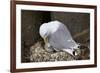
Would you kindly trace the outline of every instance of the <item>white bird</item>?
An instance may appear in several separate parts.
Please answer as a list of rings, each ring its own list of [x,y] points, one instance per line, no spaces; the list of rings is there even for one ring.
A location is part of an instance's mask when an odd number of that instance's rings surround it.
[[[73,39],[67,27],[68,26],[66,26],[62,23],[61,22],[56,20],[57,21],[53,21],[46,23],[42,24],[40,27],[39,31],[40,35],[44,40],[45,44],[49,49],[50,51],[54,50],[59,51],[65,51],[71,54],[72,56],[73,54],[73,53],[76,49],[80,49],[78,48],[79,44],[76,43]],[[78,54],[76,51],[76,56]]]

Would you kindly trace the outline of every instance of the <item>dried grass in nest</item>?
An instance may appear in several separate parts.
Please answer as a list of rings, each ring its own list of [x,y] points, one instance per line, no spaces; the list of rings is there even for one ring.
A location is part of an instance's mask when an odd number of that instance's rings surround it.
[[[87,50],[87,48],[81,50],[82,53],[80,53],[82,54],[75,57],[66,52],[62,51],[56,52],[49,52],[44,49],[44,46],[43,41],[38,41],[38,42],[34,44],[34,45],[30,47],[30,52],[29,50],[30,54],[26,60],[26,62],[49,62],[60,61],[68,61],[80,59],[82,60],[85,59],[83,60],[88,59],[89,59],[88,55],[89,57],[89,50]],[[27,60],[28,58],[28,61]]]
[[[68,53],[66,52],[61,52],[63,51],[59,52],[61,51],[57,52],[51,52],[51,53],[46,51],[42,45],[42,43],[44,42],[40,41],[38,42],[31,47],[30,49],[31,53],[30,60],[32,62],[41,62],[54,61],[65,61],[74,60],[74,57]]]

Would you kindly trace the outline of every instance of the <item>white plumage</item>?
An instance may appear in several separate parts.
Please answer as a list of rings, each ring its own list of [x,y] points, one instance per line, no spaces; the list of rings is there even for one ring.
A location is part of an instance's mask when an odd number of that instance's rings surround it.
[[[48,47],[52,46],[55,50],[60,51],[60,50],[68,52],[71,54],[73,54],[73,52],[76,48],[77,50],[78,45],[79,46],[73,39],[68,29],[64,24],[59,21],[55,20],[57,21],[53,21],[46,23],[45,23],[40,26],[40,30],[39,31],[40,35],[44,40],[44,42],[46,38],[48,40],[44,43],[47,44],[49,44]]]

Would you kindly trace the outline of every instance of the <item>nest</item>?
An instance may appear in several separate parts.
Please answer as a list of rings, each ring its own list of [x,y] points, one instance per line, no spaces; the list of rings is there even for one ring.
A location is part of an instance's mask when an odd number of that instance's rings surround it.
[[[42,62],[55,61],[65,61],[74,60],[74,57],[70,55],[70,54],[66,52],[61,52],[63,51],[59,52],[61,51],[57,52],[50,52],[46,51],[42,45],[43,42],[41,41],[39,42],[38,42],[33,46],[30,48],[31,53],[30,60],[32,62]]]
[[[84,60],[82,59],[86,60],[84,59],[89,59],[89,50],[86,49],[88,48],[85,48],[81,50],[81,54],[75,57],[68,53],[63,51],[55,52],[49,52],[46,50],[45,50],[44,46],[43,41],[39,41],[37,42],[33,45],[30,47],[29,55],[24,57],[24,62],[48,62],[61,61],[65,61],[78,60]]]

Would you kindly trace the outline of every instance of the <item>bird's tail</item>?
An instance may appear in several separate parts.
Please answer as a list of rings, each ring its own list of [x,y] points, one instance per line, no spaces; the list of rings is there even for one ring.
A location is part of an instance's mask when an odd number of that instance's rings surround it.
[[[64,49],[62,50],[72,55],[73,57],[74,53],[73,55],[74,50],[72,49]]]

